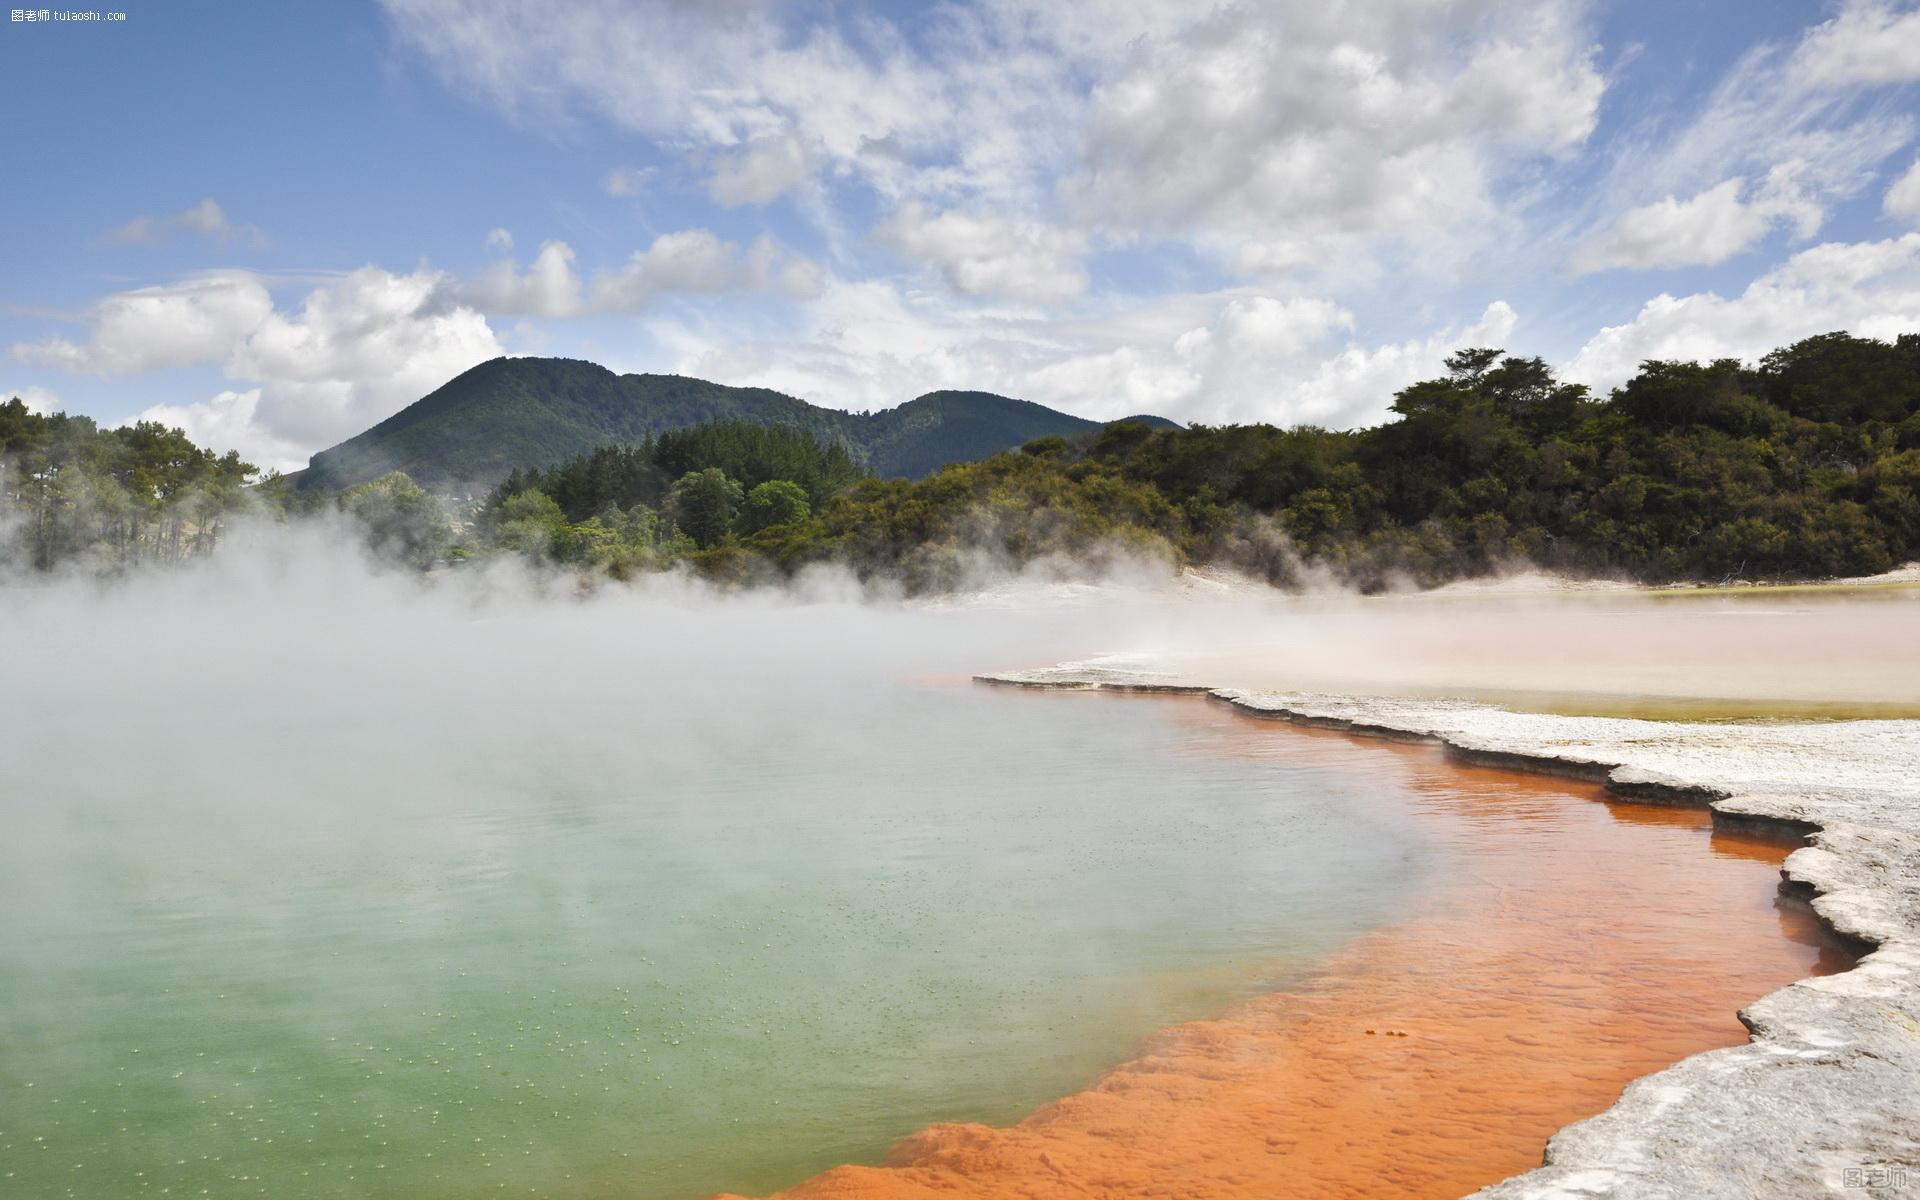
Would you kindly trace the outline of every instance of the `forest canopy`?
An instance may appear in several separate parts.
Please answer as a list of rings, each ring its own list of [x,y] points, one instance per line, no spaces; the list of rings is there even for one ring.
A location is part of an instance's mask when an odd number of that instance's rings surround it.
[[[602,448],[544,470],[515,472],[473,512],[447,511],[396,475],[342,501],[397,558],[421,565],[510,553],[616,574],[682,564],[720,579],[754,579],[832,562],[918,590],[958,587],[981,561],[1015,568],[1050,554],[1090,560],[1125,552],[1180,564],[1221,563],[1286,585],[1313,571],[1364,589],[1404,580],[1426,586],[1522,564],[1650,582],[1872,574],[1920,557],[1920,335],[1888,343],[1835,332],[1770,353],[1757,364],[1650,362],[1607,398],[1559,380],[1545,361],[1474,347],[1449,357],[1443,374],[1400,390],[1391,406],[1396,419],[1358,431],[1260,425],[1168,429],[1127,422],[949,466],[915,482],[868,478],[840,445],[795,428],[723,421]],[[29,516],[34,563],[44,565],[87,544],[121,546],[161,557],[197,546],[238,501],[246,464],[215,457],[156,425],[100,431],[84,418],[36,417],[16,402],[0,411],[5,503]],[[398,521],[442,522],[427,538],[382,529]],[[103,508],[58,499],[72,493],[110,495]]]
[[[741,520],[748,500],[715,491],[705,502],[728,518],[693,518],[682,468],[705,467],[756,489],[787,468],[717,451],[742,431],[704,430],[685,443],[708,448],[662,464],[656,452],[607,451],[503,488],[551,489],[568,517],[637,496],[649,505],[656,551],[724,577],[832,561],[921,590],[958,586],[982,557],[1014,568],[1048,554],[1089,558],[1134,551],[1175,563],[1223,563],[1286,585],[1314,570],[1363,589],[1405,580],[1425,586],[1527,563],[1577,574],[1657,581],[1868,575],[1920,557],[1920,336],[1889,343],[1832,333],[1771,353],[1758,364],[1651,362],[1607,399],[1559,380],[1544,361],[1476,347],[1449,357],[1444,375],[1402,389],[1391,406],[1398,419],[1360,431],[1260,425],[1158,429],[1123,423],[1074,439],[1052,437],[910,482],[807,474],[809,512],[789,506],[777,520]],[[643,481],[638,491],[616,482],[583,489],[581,478]]]

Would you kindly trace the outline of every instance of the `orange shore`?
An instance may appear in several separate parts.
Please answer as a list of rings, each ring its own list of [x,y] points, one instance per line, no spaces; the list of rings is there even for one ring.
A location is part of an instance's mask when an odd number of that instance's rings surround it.
[[[1712,831],[1705,812],[1602,801],[1599,789],[1554,779],[1457,766],[1433,748],[1370,742],[1234,717],[1193,701],[1081,697],[1034,698],[1041,702],[1161,703],[1180,721],[1218,723],[1200,746],[1339,770],[1397,771],[1398,810],[1372,817],[1408,821],[1442,846],[1449,870],[1414,898],[1414,916],[1364,937],[1299,985],[1245,1002],[1223,1018],[1175,1026],[1146,1041],[1135,1059],[1008,1128],[938,1124],[902,1141],[882,1166],[839,1166],[778,1195],[793,1200],[946,1200],[1077,1197],[1456,1197],[1538,1164],[1547,1138],[1560,1127],[1608,1107],[1626,1083],[1690,1054],[1746,1040],[1736,1009],[1793,979],[1850,965],[1805,908],[1776,896],[1777,869],[1791,843]]]

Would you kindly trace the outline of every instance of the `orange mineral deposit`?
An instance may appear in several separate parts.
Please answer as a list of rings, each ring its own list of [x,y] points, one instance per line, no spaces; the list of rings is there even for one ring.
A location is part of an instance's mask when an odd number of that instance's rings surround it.
[[[1609,1106],[1628,1082],[1691,1054],[1745,1041],[1738,1008],[1797,977],[1843,969],[1850,961],[1801,905],[1778,895],[1777,870],[1791,842],[1714,831],[1706,812],[1603,801],[1599,789],[1556,779],[1458,766],[1433,747],[1373,742],[1239,718],[1193,700],[1053,700],[1181,705],[1175,719],[1219,725],[1208,749],[1353,770],[1356,756],[1391,756],[1415,800],[1378,818],[1410,821],[1426,837],[1446,842],[1451,870],[1415,897],[1409,917],[1365,936],[1285,990],[1253,998],[1218,1019],[1178,1025],[1148,1039],[1132,1060],[1009,1127],[934,1125],[901,1141],[882,1165],[836,1167],[779,1194],[789,1200],[994,1200],[1062,1197],[1299,1198],[1456,1197],[1538,1164],[1552,1132]]]

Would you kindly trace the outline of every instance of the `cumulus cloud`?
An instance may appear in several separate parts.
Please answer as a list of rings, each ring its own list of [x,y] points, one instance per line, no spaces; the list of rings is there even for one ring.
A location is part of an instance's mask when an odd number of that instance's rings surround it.
[[[265,232],[254,225],[233,223],[215,199],[207,198],[181,212],[160,216],[139,215],[123,225],[100,234],[95,241],[100,244],[158,245],[180,234],[196,235],[218,244],[236,244],[252,248],[263,248],[268,242]]]
[[[739,149],[716,157],[709,183],[709,194],[718,202],[729,207],[768,204],[807,178],[811,169],[806,148],[798,138],[789,134],[755,139]]]
[[[1920,330],[1920,232],[1885,241],[1823,244],[1801,252],[1755,279],[1740,295],[1727,298],[1710,291],[1677,297],[1664,293],[1647,302],[1631,322],[1603,329],[1577,352],[1567,369],[1569,377],[1604,391],[1631,378],[1641,362],[1651,359],[1708,360],[1724,357],[1752,360],[1780,346],[1802,338],[1837,330],[1886,339]]]
[[[273,310],[271,293],[255,275],[242,272],[219,272],[189,278],[178,283],[132,290],[105,297],[88,315],[89,332],[82,343],[60,338],[11,346],[13,358],[89,373],[119,374],[193,365],[222,359]]]
[[[240,450],[256,462],[283,468],[384,418],[473,365],[504,353],[487,315],[561,318],[642,311],[664,296],[758,292],[798,298],[815,295],[823,285],[820,268],[762,238],[746,246],[696,228],[663,235],[625,262],[583,280],[567,243],[548,240],[526,267],[502,258],[465,280],[424,266],[405,275],[370,266],[322,281],[292,309],[277,308],[268,278],[242,271],[222,271],[107,296],[85,315],[86,336],[14,344],[13,358],[92,374],[125,374],[215,364],[241,386],[207,399],[154,405],[145,415],[182,426],[214,447]],[[520,341],[537,345],[540,335],[521,330]]]
[[[1575,147],[1591,133],[1603,84],[1578,0],[1480,0],[1444,6],[1413,0],[1215,7],[1164,0],[1092,0],[1074,5],[955,4],[919,14],[912,31],[877,13],[844,22],[830,7],[793,9],[753,1],[714,7],[675,0],[581,0],[558,8],[498,0],[386,0],[396,30],[458,87],[523,118],[581,106],[704,164],[710,196],[726,205],[767,203],[810,178],[857,178],[897,208],[891,222],[911,225],[914,212],[997,214],[996,220],[1064,242],[1142,237],[1192,242],[1250,270],[1332,257],[1361,237],[1417,238],[1424,230],[1483,236],[1499,190],[1516,166]],[[933,256],[955,286],[979,273]]]
[[[664,294],[714,294],[737,291],[775,291],[799,298],[814,294],[820,288],[821,274],[812,262],[783,253],[764,237],[745,249],[702,228],[661,235],[645,250],[637,252],[621,267],[595,273],[590,297],[597,311],[639,311]]]
[[[1096,345],[1029,369],[1020,381],[1023,395],[1052,404],[1073,404],[1078,397],[1124,398],[1127,412],[1151,412],[1212,421],[1271,419],[1263,414],[1285,413],[1288,421],[1341,419],[1346,413],[1322,411],[1315,403],[1302,404],[1292,385],[1305,368],[1336,345],[1330,339],[1355,327],[1353,313],[1326,299],[1248,294],[1203,298],[1200,303],[1138,310],[1114,321],[1092,323],[1081,334]]]
[[[1832,19],[1811,29],[1798,48],[1793,64],[1795,79],[1805,84],[1824,87],[1892,84],[1920,80],[1920,11],[1898,9],[1882,3],[1853,1]]]
[[[1462,347],[1508,347],[1519,319],[1514,309],[1502,300],[1489,304],[1475,320],[1403,341],[1375,345],[1351,344],[1332,357],[1316,363],[1293,388],[1288,406],[1309,420],[1339,428],[1367,426],[1387,421],[1394,394],[1415,382],[1441,375],[1446,357]]]
[[[1089,284],[1087,274],[1079,259],[1087,251],[1084,237],[1067,230],[951,211],[933,215],[917,204],[910,204],[876,229],[876,237],[908,257],[934,265],[954,290],[971,295],[995,295],[1033,301],[1063,300],[1083,293]]]
[[[1464,344],[1503,344],[1515,321],[1511,308],[1497,303],[1468,325],[1442,327],[1405,342],[1368,344],[1352,311],[1323,297],[1270,295],[1246,290],[1179,294],[1113,304],[1091,315],[1068,318],[972,307],[878,281],[833,281],[790,336],[760,340],[710,336],[699,328],[660,318],[649,326],[656,339],[678,352],[675,371],[742,384],[772,387],[845,408],[885,407],[939,388],[981,388],[1033,400],[1100,420],[1148,412],[1188,421],[1313,421],[1343,428],[1380,421],[1398,387],[1440,371],[1444,356]]]
[[[486,245],[489,250],[496,251],[510,251],[513,247],[513,237],[510,231],[501,227],[496,227],[488,232],[486,239]]]
[[[1887,216],[1912,224],[1920,225],[1920,158],[1916,160],[1889,188],[1883,199],[1882,209]]]
[[[361,430],[473,365],[502,353],[485,317],[472,307],[445,304],[446,277],[427,268],[403,276],[368,266],[328,280],[309,290],[297,309],[280,310],[263,278],[245,272],[222,272],[108,296],[90,312],[85,340],[57,339],[13,346],[14,357],[89,372],[116,374],[218,363],[226,377],[251,386],[222,392],[209,400],[155,405],[141,416],[182,426],[218,449],[239,449],[265,466],[294,467],[305,455]]]
[[[1741,178],[1728,179],[1683,201],[1673,196],[1627,211],[1612,226],[1577,248],[1570,263],[1576,273],[1622,268],[1649,269],[1720,263],[1756,245],[1776,227],[1788,225],[1800,240],[1814,236],[1825,218],[1824,209],[1801,190],[1797,179],[1806,164],[1795,162],[1775,166],[1764,179],[1752,184]]]
[[[770,239],[762,238],[745,247],[702,228],[663,234],[623,264],[595,272],[589,285],[575,269],[576,254],[566,242],[546,241],[525,270],[512,260],[498,260],[467,280],[448,280],[447,291],[453,301],[493,315],[568,318],[595,314],[639,312],[666,295],[712,295],[731,292],[771,292],[798,298],[813,295],[819,288],[820,272],[812,262],[779,249]]]
[[[1199,19],[1168,38],[1136,45],[1121,68],[1094,86],[1080,169],[1066,184],[1076,208],[1101,227],[1169,234],[1195,229],[1203,241],[1229,241],[1242,265],[1271,268],[1309,261],[1346,237],[1386,234],[1413,237],[1454,232],[1490,213],[1493,181],[1508,156],[1551,155],[1581,143],[1593,128],[1603,85],[1590,45],[1569,4],[1335,4],[1201,8]]]
[[[306,454],[299,444],[277,435],[257,420],[262,389],[257,387],[243,391],[223,390],[208,401],[153,405],[140,412],[135,420],[156,422],[170,428],[182,428],[194,442],[223,451],[236,451],[243,460],[263,469],[293,470],[304,464]]]
[[[234,349],[226,368],[231,378],[260,382],[263,391],[253,418],[275,436],[306,449],[320,449],[382,419],[466,369],[503,353],[485,317],[472,307],[444,305],[445,276],[425,268],[404,275],[366,266],[308,292],[297,311],[274,311]]]
[[[575,252],[564,242],[552,240],[543,243],[530,266],[523,272],[510,260],[499,260],[456,289],[460,300],[488,313],[500,315],[531,315],[561,318],[580,314],[583,308],[580,282],[574,271]]]

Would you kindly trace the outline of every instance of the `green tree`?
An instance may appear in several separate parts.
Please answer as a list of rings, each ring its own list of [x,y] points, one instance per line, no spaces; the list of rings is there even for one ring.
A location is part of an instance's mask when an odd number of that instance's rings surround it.
[[[732,527],[744,500],[742,487],[716,466],[684,474],[673,484],[669,498],[669,512],[674,523],[703,549],[711,547],[723,539]]]
[[[566,516],[556,501],[540,490],[525,490],[509,496],[486,513],[481,524],[483,534],[493,547],[539,559],[555,556],[556,548],[564,538],[567,525]]]
[[[405,474],[396,471],[342,493],[338,506],[357,524],[369,549],[379,558],[422,570],[429,568],[439,560],[450,541],[451,529],[437,501],[422,490]]]
[[[30,412],[17,397],[0,405],[0,519],[0,550],[0,557],[47,570],[84,557],[102,569],[116,569],[139,561],[174,560],[213,549],[228,517],[249,504],[246,483],[256,470],[231,452],[221,456],[194,444],[182,431],[147,422],[104,430],[87,417]]]
[[[746,580],[828,559],[920,589],[958,586],[981,559],[1017,566],[1048,556],[1086,562],[1115,551],[1228,564],[1285,584],[1308,564],[1367,590],[1404,577],[1429,585],[1525,559],[1551,568],[1662,580],[1871,573],[1920,554],[1920,336],[1888,343],[1836,333],[1794,344],[1750,365],[1651,361],[1604,399],[1561,381],[1544,361],[1481,347],[1451,355],[1442,374],[1399,391],[1386,424],[1353,431],[1259,425],[1162,429],[1127,422],[944,468],[914,482],[854,478],[842,451],[791,431],[723,424],[682,431],[510,478],[480,514],[483,531],[532,519],[551,557],[612,571],[681,560],[717,579]],[[0,438],[29,464],[16,490],[36,494],[55,554],[80,553],[123,528],[150,545],[164,522],[150,511],[149,495],[177,495],[163,436],[136,454],[85,424],[43,428],[20,412],[0,407]],[[128,474],[132,460],[152,460],[153,476]]]
[[[793,524],[806,519],[812,513],[806,492],[798,484],[785,480],[774,480],[756,485],[746,496],[737,522],[738,532],[747,535],[772,527]]]

